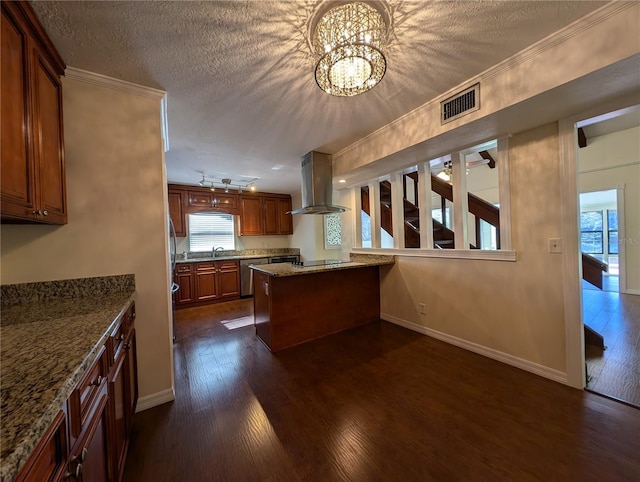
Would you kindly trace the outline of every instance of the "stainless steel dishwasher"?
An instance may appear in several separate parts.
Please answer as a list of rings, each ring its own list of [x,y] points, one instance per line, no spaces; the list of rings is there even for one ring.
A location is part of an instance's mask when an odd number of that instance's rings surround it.
[[[251,270],[248,265],[268,264],[270,258],[266,258],[262,258],[240,259],[240,278],[241,297],[247,297],[253,295],[253,280]]]

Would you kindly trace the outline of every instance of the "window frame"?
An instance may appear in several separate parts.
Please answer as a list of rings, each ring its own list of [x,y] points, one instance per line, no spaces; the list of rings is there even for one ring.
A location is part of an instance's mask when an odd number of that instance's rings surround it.
[[[497,142],[497,163],[500,204],[500,250],[481,250],[465,248],[448,249],[446,250],[434,248],[432,230],[421,230],[421,245],[426,248],[404,248],[404,243],[394,243],[395,248],[381,248],[379,240],[374,244],[373,234],[380,231],[380,218],[375,205],[377,199],[379,203],[379,181],[402,174],[403,171],[396,171],[353,187],[354,211],[353,227],[355,227],[353,253],[397,255],[422,257],[469,259],[479,259],[503,261],[516,261],[516,254],[512,249],[511,210],[508,149],[509,145],[509,136],[494,138]],[[420,214],[420,226],[429,225],[431,210],[430,189],[426,189],[425,181],[430,178],[430,172],[429,161],[418,164],[419,181],[418,182]],[[371,216],[372,248],[362,247],[361,219],[355,219],[361,216],[360,190],[362,186],[369,186],[370,211],[377,216]],[[480,144],[475,143],[465,148],[457,151],[455,157],[461,158],[464,156],[457,154]],[[396,208],[393,212],[393,217],[403,219],[402,213]],[[467,239],[463,246],[468,242],[468,233],[463,228],[463,237]],[[458,176],[458,182],[464,183],[464,179]],[[457,216],[454,211],[453,216],[454,224]],[[454,194],[459,186],[454,185]],[[462,207],[462,212],[469,210]]]
[[[226,213],[214,212],[204,212],[200,213],[189,213],[188,231],[189,243],[189,252],[202,252],[213,251],[214,248],[221,247],[225,250],[235,250],[236,242],[236,225],[234,215]],[[228,221],[227,230],[221,232],[213,231],[192,231],[199,223],[194,221],[199,218],[206,218],[204,217],[227,218]],[[197,239],[206,236],[211,237],[211,248],[204,249],[205,244]],[[226,240],[215,239],[222,236],[230,238]],[[212,228],[216,228],[212,221]]]

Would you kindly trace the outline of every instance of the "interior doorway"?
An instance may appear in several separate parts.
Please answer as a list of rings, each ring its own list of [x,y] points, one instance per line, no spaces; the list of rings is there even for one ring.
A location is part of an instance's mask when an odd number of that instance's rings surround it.
[[[640,216],[636,200],[640,190],[640,145],[637,141],[640,136],[640,111],[637,106],[575,123],[579,141],[576,157],[579,199],[578,205],[579,223],[577,235],[580,251],[596,258],[607,266],[607,271],[603,273],[602,289],[581,280],[581,317],[585,327],[584,357],[586,368],[586,389],[640,408],[640,385],[638,381],[640,326],[640,299],[634,267],[638,264],[636,247],[630,243],[626,233],[635,232]],[[600,340],[589,330],[601,336]]]
[[[624,250],[624,244],[620,245],[619,241],[618,204],[618,193],[616,188],[608,190],[580,193],[579,199],[580,219],[580,244],[582,253],[587,254],[596,258],[608,266],[607,271],[603,273],[602,291],[615,292],[620,292],[620,269],[624,270],[624,265],[620,267],[620,250]],[[584,280],[581,288],[594,290],[601,289]],[[623,203],[624,196],[620,196]]]

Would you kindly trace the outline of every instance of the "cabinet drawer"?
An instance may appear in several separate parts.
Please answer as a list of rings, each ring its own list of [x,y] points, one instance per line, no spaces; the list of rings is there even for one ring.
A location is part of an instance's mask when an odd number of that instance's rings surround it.
[[[102,390],[106,386],[107,376],[106,349],[103,347],[95,361],[89,368],[70,396],[69,401],[69,413],[71,434],[75,439],[80,435],[91,413],[93,406]]]
[[[215,264],[213,261],[207,262],[201,262],[197,263],[196,270],[197,272],[210,271],[214,271],[215,269]]]
[[[220,270],[231,271],[235,270],[239,270],[239,262],[237,261],[222,261],[216,263],[217,265],[217,269]]]
[[[191,263],[182,263],[176,265],[176,272],[179,273],[190,273],[191,271]]]

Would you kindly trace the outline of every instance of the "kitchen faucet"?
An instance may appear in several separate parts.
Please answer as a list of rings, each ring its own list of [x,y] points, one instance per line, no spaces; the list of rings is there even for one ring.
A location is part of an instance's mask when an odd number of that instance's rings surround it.
[[[215,248],[215,246],[212,246],[212,257],[216,258],[216,254],[218,250],[222,250],[225,248],[221,247]]]

